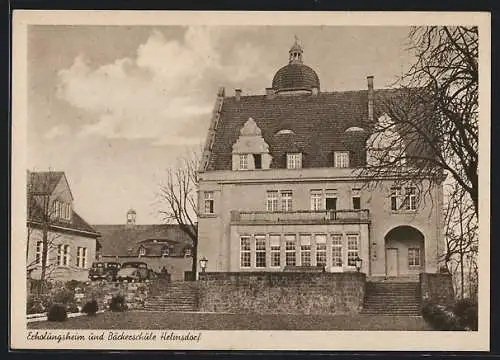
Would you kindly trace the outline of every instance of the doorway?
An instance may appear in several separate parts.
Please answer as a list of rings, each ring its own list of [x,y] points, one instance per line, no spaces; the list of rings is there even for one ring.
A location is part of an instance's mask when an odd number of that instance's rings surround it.
[[[387,276],[416,276],[425,270],[425,247],[424,236],[420,231],[413,227],[408,225],[403,225],[394,228],[389,231],[385,237],[386,265],[386,272]]]
[[[386,251],[386,272],[387,276],[398,276],[399,274],[399,252],[397,248],[387,248]]]

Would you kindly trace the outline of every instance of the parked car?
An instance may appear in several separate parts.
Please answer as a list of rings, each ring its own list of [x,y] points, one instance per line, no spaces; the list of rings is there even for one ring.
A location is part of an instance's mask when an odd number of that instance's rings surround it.
[[[90,280],[100,280],[105,279],[108,281],[116,281],[116,276],[121,267],[121,264],[117,262],[94,262],[89,270],[89,276],[88,276]]]
[[[150,269],[148,269],[147,264],[143,262],[126,262],[122,264],[121,269],[118,271],[116,279],[119,281],[140,282],[149,279]]]

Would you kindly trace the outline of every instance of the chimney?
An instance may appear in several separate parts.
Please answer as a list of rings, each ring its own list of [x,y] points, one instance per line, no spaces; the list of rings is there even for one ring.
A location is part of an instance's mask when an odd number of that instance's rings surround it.
[[[368,94],[368,119],[371,124],[374,120],[374,84],[373,82],[374,76],[367,76]]]
[[[264,89],[266,90],[266,98],[270,99],[274,98],[275,92],[276,91],[272,88],[268,88]]]
[[[317,87],[312,87],[312,94],[313,96],[317,96],[319,92],[319,88]]]
[[[241,96],[242,90],[240,89],[235,89],[235,97],[236,101],[239,101]]]

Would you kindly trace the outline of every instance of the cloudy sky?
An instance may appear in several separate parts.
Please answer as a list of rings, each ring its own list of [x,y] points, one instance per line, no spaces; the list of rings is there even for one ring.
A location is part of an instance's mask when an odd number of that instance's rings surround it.
[[[30,26],[28,33],[28,169],[41,171],[49,169],[65,171],[74,195],[76,210],[91,224],[124,223],[127,209],[136,208],[138,223],[160,223],[157,192],[166,168],[173,165],[178,157],[203,142],[218,87],[224,86],[228,94],[232,94],[235,88],[242,88],[245,94],[258,94],[271,85],[273,74],[287,62],[289,49],[296,34],[304,49],[304,63],[315,69],[320,78],[322,91],[366,89],[366,75],[375,75],[375,87],[389,87],[413,60],[406,50],[408,27],[238,27],[52,26]]]

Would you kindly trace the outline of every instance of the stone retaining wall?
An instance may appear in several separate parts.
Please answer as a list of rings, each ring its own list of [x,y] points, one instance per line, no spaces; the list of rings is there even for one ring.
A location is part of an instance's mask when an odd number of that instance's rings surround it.
[[[151,283],[93,283],[86,286],[80,301],[82,305],[87,301],[93,299],[97,300],[100,310],[106,309],[112,297],[118,295],[122,295],[125,299],[127,305],[129,309],[143,309],[145,301],[148,295]]]
[[[451,274],[441,273],[420,273],[420,289],[422,300],[433,302],[431,303],[447,306],[452,306],[455,301],[452,279]]]
[[[325,273],[249,272],[233,273],[210,273],[200,274],[199,310],[211,312],[248,313],[287,313],[310,314],[338,314],[357,313],[362,309],[365,290],[366,276],[362,273],[351,272],[347,273]]]

